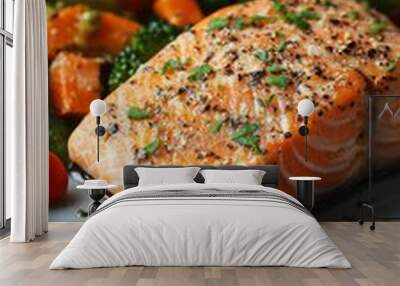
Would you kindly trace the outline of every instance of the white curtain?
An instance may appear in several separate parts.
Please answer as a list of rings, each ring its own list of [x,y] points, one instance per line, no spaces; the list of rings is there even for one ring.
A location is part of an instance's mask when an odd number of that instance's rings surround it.
[[[48,73],[46,13],[45,0],[17,0],[15,4],[14,41],[14,93],[6,99],[6,162],[7,166],[6,185],[11,191],[11,234],[10,241],[15,242],[27,242],[32,240],[46,232],[48,228]]]

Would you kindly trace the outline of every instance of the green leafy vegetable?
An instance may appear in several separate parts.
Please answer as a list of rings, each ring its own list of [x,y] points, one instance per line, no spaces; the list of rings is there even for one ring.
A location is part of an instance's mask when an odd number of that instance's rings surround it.
[[[148,118],[152,116],[152,113],[144,109],[137,107],[132,107],[128,110],[128,114],[127,115],[129,119],[136,120],[142,120]]]
[[[386,22],[385,22],[381,20],[374,20],[370,25],[370,30],[372,34],[378,34],[385,30],[386,26]]]
[[[277,51],[279,52],[282,52],[287,48],[288,44],[289,43],[285,40],[286,41],[282,41],[277,47]]]
[[[167,44],[176,38],[176,37],[180,32],[180,30],[162,21],[156,20],[158,21],[152,21],[146,26],[142,28],[136,33],[133,36],[129,44],[115,59],[113,63],[108,81],[108,90],[110,92],[117,88],[136,72],[140,65],[147,61]]]
[[[212,73],[212,68],[210,65],[206,64],[199,66],[194,68],[191,74],[188,78],[189,81],[198,81],[204,79],[211,71]]]
[[[287,87],[289,83],[289,78],[288,78],[285,76],[269,76],[266,81],[269,85],[278,87],[283,89]]]
[[[146,156],[150,156],[154,154],[159,148],[162,142],[160,139],[157,139],[152,142],[144,147],[144,151]]]
[[[267,67],[267,71],[271,73],[279,73],[285,71],[285,68],[276,64],[273,64]]]
[[[225,6],[233,4],[246,2],[246,0],[199,0],[198,2],[200,5],[203,11],[207,14],[209,14]],[[180,0],[183,1],[188,1],[186,0]]]
[[[224,17],[218,17],[211,19],[211,20],[208,25],[207,31],[210,32],[217,30],[221,30],[227,27],[228,27],[229,23],[228,19]]]
[[[74,128],[78,122],[75,122],[75,120],[67,120],[59,118],[51,112],[49,115],[49,151],[53,152],[59,156],[66,166],[70,161],[68,154],[68,139]]]
[[[260,139],[259,135],[255,134],[258,130],[259,128],[257,124],[254,124],[246,123],[238,130],[233,133],[231,137],[232,140],[244,146],[251,147],[257,154],[261,154],[263,152],[262,151],[259,146]]]
[[[254,56],[259,60],[264,62],[268,61],[269,57],[269,55],[268,51],[263,50],[259,50],[255,52]]]
[[[177,69],[182,67],[183,65],[179,60],[171,59],[172,60],[168,60],[164,65],[161,70],[161,73],[164,74],[171,70]]]
[[[224,122],[223,118],[222,120],[219,120],[212,125],[209,129],[209,132],[213,134],[214,134],[218,133],[221,129],[224,123]]]

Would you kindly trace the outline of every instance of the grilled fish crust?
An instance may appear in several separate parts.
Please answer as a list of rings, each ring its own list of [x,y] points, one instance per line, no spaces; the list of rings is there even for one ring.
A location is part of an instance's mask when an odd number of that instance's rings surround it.
[[[279,5],[269,0],[259,0],[225,8],[208,17],[180,36],[142,67],[123,85],[107,97],[108,112],[101,119],[108,132],[101,140],[101,163],[95,163],[95,119],[88,114],[69,138],[69,157],[92,176],[120,184],[122,177],[122,166],[129,164],[175,165],[208,164],[220,165],[235,164],[251,165],[280,163],[282,172],[281,187],[291,193],[291,186],[287,179],[290,175],[312,175],[324,177],[318,188],[324,190],[335,188],[360,177],[366,166],[367,93],[388,94],[399,86],[400,35],[398,29],[380,14],[352,1],[342,0],[330,1],[331,5],[319,4],[324,1],[304,0],[281,0]],[[307,97],[315,103],[316,109],[310,120],[310,161],[304,161],[304,139],[297,134],[301,121],[296,109],[298,102]],[[132,107],[143,114],[128,116]],[[400,155],[399,151],[390,160],[396,160]]]

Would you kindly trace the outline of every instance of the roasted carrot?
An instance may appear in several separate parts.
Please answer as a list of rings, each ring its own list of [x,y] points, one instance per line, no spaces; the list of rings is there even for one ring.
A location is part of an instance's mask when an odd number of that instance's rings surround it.
[[[153,5],[153,9],[156,14],[161,18],[165,19],[171,24],[177,26],[184,26],[190,24],[195,24],[203,18],[203,15],[199,6],[196,0],[184,0],[186,1],[178,0],[156,0]]]
[[[50,85],[51,103],[56,114],[63,117],[71,117],[78,118],[88,113],[91,101],[95,99],[100,98],[102,89],[100,80],[102,60],[95,58],[85,58],[78,54],[67,52],[61,52],[56,57],[51,65],[49,73],[50,79]]]
[[[64,8],[57,12],[48,22],[48,57],[51,61],[61,50],[78,50],[91,55],[96,56],[106,54],[116,55],[122,50],[130,36],[141,27],[137,22],[121,17],[109,12],[102,12],[90,9],[86,6],[82,5],[76,5]]]
[[[81,5],[77,5],[73,6],[67,7],[59,11],[51,17],[48,22],[48,56],[49,60],[52,60],[60,50],[76,45],[76,36],[80,34],[78,22],[79,23],[81,15],[88,10],[88,7]]]
[[[136,22],[118,16],[112,13],[106,12],[102,12],[99,16],[97,27],[95,31],[89,34],[87,41],[89,47],[93,50],[97,51],[101,53],[107,53],[113,55],[118,54],[126,44],[129,39],[132,35],[135,32],[140,29],[140,25]]]

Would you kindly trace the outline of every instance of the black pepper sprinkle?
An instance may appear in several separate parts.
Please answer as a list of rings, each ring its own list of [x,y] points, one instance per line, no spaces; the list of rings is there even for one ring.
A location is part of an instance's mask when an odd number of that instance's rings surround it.
[[[110,125],[109,131],[112,135],[117,133],[119,131],[119,127],[117,123],[114,123]]]
[[[285,132],[284,135],[285,138],[287,139],[291,137],[292,137],[292,136],[291,132]]]

